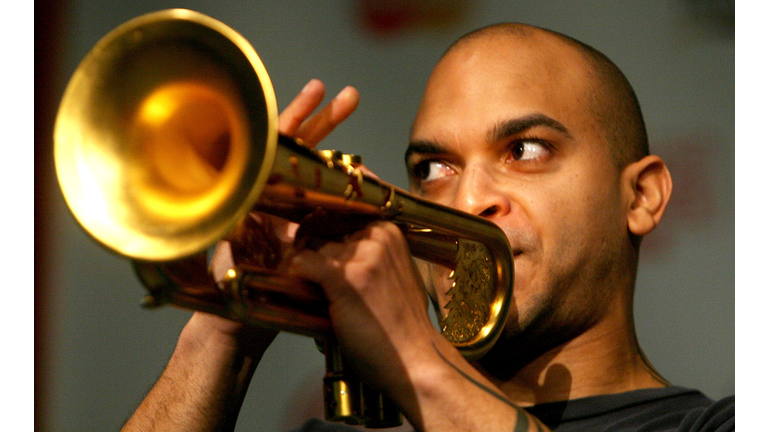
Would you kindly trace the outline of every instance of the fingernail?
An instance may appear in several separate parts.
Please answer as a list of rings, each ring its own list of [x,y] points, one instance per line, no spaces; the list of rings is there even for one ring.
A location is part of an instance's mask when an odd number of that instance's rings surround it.
[[[355,88],[351,86],[347,86],[341,90],[338,94],[337,97],[342,98],[350,98],[354,96],[356,92]]]
[[[317,83],[321,82],[317,79],[313,78],[305,85],[301,92],[303,92],[302,93],[307,91],[318,84]]]

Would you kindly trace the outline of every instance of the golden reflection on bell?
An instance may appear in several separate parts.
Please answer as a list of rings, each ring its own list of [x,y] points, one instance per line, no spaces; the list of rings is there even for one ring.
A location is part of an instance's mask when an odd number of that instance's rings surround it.
[[[241,175],[248,149],[247,129],[242,108],[236,105],[231,98],[220,90],[194,81],[180,81],[165,84],[156,89],[139,105],[131,127],[132,135],[131,140],[137,148],[136,162],[131,167],[136,180],[132,182],[137,191],[133,195],[142,209],[155,217],[176,220],[190,219],[195,220],[219,207],[233,191]]]

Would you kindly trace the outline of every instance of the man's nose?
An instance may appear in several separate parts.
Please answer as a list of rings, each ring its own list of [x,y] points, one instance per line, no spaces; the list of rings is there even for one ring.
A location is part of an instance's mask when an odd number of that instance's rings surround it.
[[[510,198],[503,191],[503,184],[499,183],[499,179],[482,166],[467,166],[462,173],[452,205],[453,207],[472,214],[491,219],[509,213],[511,206]]]

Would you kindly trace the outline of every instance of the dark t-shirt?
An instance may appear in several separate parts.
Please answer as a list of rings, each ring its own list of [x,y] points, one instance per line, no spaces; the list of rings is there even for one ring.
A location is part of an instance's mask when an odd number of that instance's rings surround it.
[[[638,390],[619,394],[590,397],[567,401],[542,404],[527,408],[529,412],[544,422],[548,427],[559,432],[582,431],[625,432],[634,431],[653,432],[670,431],[713,431],[722,432],[735,430],[735,397],[731,396],[715,402],[698,391],[675,386],[666,388]]]
[[[527,411],[541,420],[550,428],[558,432],[580,431],[585,432],[659,432],[670,431],[691,432],[695,431],[710,432],[735,431],[735,398],[731,396],[715,402],[705,396],[701,392],[680,387],[667,387],[669,388],[639,390],[618,394],[591,397],[567,401],[542,404],[527,408]],[[307,422],[294,432],[342,432],[359,430],[340,424],[333,424],[314,419]]]

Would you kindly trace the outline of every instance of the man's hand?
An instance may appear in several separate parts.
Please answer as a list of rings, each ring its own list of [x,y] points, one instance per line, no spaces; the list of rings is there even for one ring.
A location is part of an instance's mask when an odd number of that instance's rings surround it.
[[[354,234],[344,241],[327,243],[317,251],[303,250],[293,257],[289,272],[322,285],[329,302],[329,311],[335,335],[349,364],[363,381],[384,391],[403,411],[416,430],[435,431],[512,430],[518,431],[545,430],[538,422],[508,400],[504,394],[466,361],[457,350],[432,324],[428,315],[427,298],[422,279],[410,254],[408,245],[400,229],[392,222],[374,222],[365,229]]]
[[[279,132],[284,135],[300,139],[305,146],[314,148],[317,144],[331,132],[357,108],[359,101],[359,95],[356,89],[349,86],[345,88],[321,110],[310,117],[312,113],[321,103],[325,94],[325,87],[321,81],[314,79],[309,81],[297,96],[279,116]]]
[[[325,85],[320,81],[312,78],[279,116],[279,133],[302,141],[303,145],[313,148],[357,108],[359,101],[359,93],[352,87],[346,87],[320,111],[312,115],[322,102],[325,95]],[[222,279],[226,271],[237,263],[229,241],[219,241],[211,261],[211,272],[217,281]],[[210,316],[205,318],[206,324],[226,337],[230,337],[235,344],[238,337],[243,336],[252,341],[253,335],[248,334],[249,330],[242,328],[247,326],[217,317]],[[271,222],[268,226],[275,230],[275,235],[285,248],[291,245],[298,225],[279,218],[260,214],[252,216],[258,218],[271,217]],[[267,331],[258,331],[263,335],[269,335]],[[269,340],[273,340],[274,334]]]
[[[414,339],[429,340],[438,334],[429,319],[424,285],[412,259],[407,242],[397,225],[387,222],[374,222],[365,229],[354,234],[343,243],[329,242],[317,251],[303,250],[294,257],[289,271],[293,274],[316,282],[323,286],[329,302],[329,313],[337,338],[354,363],[360,363],[387,371],[401,361],[397,357],[405,353],[386,349],[387,345],[411,347]]]

